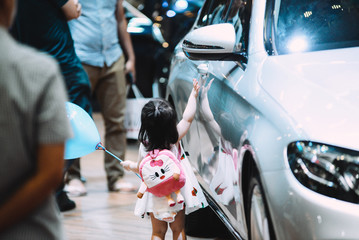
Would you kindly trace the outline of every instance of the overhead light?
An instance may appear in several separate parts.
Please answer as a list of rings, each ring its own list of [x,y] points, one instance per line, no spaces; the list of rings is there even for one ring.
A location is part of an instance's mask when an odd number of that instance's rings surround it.
[[[287,46],[291,53],[292,52],[302,52],[307,50],[308,48],[308,43],[307,39],[303,36],[297,36],[299,37],[295,37],[289,41]]]
[[[166,14],[168,18],[169,17],[170,18],[175,16],[176,14],[176,12],[172,10],[168,10]]]
[[[312,15],[312,11],[306,11],[304,14],[305,17],[307,18],[311,16]]]
[[[341,7],[341,5],[332,5],[332,9],[340,9]]]
[[[175,3],[175,7],[178,11],[182,11],[186,9],[187,9],[188,5],[188,2],[185,0],[177,0]]]
[[[128,27],[127,30],[127,32],[132,33],[142,33],[146,30],[144,28],[140,27]]]
[[[162,6],[163,8],[167,8],[169,5],[167,1],[163,1]]]

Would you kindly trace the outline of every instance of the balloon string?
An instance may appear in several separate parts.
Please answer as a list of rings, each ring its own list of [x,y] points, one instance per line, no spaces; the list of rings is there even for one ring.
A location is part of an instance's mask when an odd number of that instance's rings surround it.
[[[118,161],[123,162],[123,160],[122,160],[115,155],[109,151],[104,147],[102,146],[101,142],[96,145],[96,150],[102,149],[103,150],[107,153],[109,154],[118,160]],[[141,177],[139,174],[135,173],[140,179]]]

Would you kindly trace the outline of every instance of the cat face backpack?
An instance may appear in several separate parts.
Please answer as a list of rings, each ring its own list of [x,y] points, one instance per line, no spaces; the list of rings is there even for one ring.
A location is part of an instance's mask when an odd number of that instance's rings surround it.
[[[141,162],[139,166],[139,172],[142,180],[142,184],[137,195],[140,199],[146,190],[154,195],[158,197],[167,197],[170,206],[174,206],[175,204],[174,200],[171,197],[171,193],[177,193],[177,203],[182,203],[184,200],[180,193],[180,189],[185,185],[185,175],[179,160],[171,151],[165,149],[163,150],[158,150],[156,149],[147,154],[147,155]]]

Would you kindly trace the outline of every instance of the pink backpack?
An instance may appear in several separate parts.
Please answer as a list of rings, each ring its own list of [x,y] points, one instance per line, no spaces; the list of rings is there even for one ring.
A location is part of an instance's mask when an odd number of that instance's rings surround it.
[[[165,149],[163,150],[157,150],[157,149],[147,154],[147,155],[141,162],[139,168],[139,172],[142,180],[146,185],[148,191],[156,196],[160,197],[167,196],[172,193],[182,188],[185,184],[185,175],[182,167],[179,161],[174,154],[170,151]],[[179,174],[179,180],[177,180],[172,176],[175,174]]]

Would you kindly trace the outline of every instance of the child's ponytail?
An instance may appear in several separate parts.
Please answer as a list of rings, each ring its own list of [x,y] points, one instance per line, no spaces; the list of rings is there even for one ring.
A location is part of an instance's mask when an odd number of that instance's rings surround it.
[[[155,149],[170,149],[172,144],[176,143],[178,141],[177,122],[177,117],[176,113],[170,104],[166,101],[162,99],[155,99],[148,102],[143,108],[141,114],[141,126],[138,139],[145,147],[147,151],[151,151]]]

